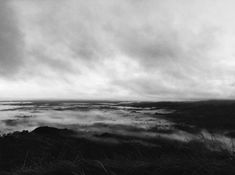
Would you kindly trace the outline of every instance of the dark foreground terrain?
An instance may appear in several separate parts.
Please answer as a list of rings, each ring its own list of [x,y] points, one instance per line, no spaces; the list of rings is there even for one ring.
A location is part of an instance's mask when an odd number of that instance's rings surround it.
[[[26,131],[9,134],[0,138],[0,174],[5,175],[93,175],[105,174],[116,175],[154,175],[161,174],[168,175],[173,175],[183,174],[188,175],[192,174],[196,175],[200,174],[211,175],[218,175],[235,174],[235,158],[232,152],[222,149],[217,149],[213,151],[208,149],[203,142],[197,141],[183,142],[175,141],[159,138],[148,140],[138,140],[122,136],[106,134],[97,136],[98,139],[88,139],[79,137],[79,134],[71,130],[46,127],[40,127],[30,132]],[[106,138],[112,138],[110,141]]]
[[[174,134],[174,130],[179,130],[192,135],[199,135],[205,130],[211,134],[211,139],[205,138],[203,136],[198,139],[181,140],[173,139],[174,135],[171,138],[158,136],[150,137],[138,134],[139,130],[133,130],[134,134],[130,135],[120,132],[98,132],[93,135],[87,135],[76,130],[68,129],[59,129],[52,127],[39,127],[31,131],[14,132],[0,137],[0,175],[99,175],[103,174],[112,175],[210,175],[231,175],[235,174],[235,147],[232,140],[235,136],[235,101],[205,101],[203,102],[163,102],[153,103],[147,102],[112,104],[111,107],[101,106],[103,110],[118,110],[119,106],[123,111],[123,106],[134,115],[143,110],[149,108],[150,111],[158,111],[158,109],[165,109],[171,113],[157,112],[150,115],[153,117],[163,118],[173,122],[172,129]],[[215,134],[219,134],[228,140],[231,139],[230,148],[226,147],[220,142],[212,137]],[[162,130],[157,126],[151,129],[151,133],[156,132],[163,132],[167,134],[167,130]],[[39,108],[43,102],[33,102],[30,107]],[[102,125],[104,128],[111,127],[115,130],[114,125]],[[54,103],[46,102],[50,105],[55,106]],[[18,118],[17,121],[22,121]],[[28,121],[26,119],[23,123]]]

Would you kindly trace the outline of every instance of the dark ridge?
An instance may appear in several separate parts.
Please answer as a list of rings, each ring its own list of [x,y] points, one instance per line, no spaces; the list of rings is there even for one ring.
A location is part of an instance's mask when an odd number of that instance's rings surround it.
[[[46,136],[70,136],[74,134],[75,134],[75,132],[71,130],[67,129],[60,129],[52,127],[44,126],[40,127],[39,127],[33,130],[32,133]]]
[[[125,106],[138,107],[152,107],[156,109],[165,109],[174,110],[174,112],[167,114],[161,115],[166,119],[170,120],[176,123],[178,127],[183,126],[188,126],[186,125],[193,126],[195,131],[197,130],[206,129],[213,132],[215,131],[218,132],[223,131],[230,130],[235,128],[235,100],[208,100],[206,101],[183,102],[144,102],[124,104]]]
[[[125,103],[121,105],[123,106],[140,107],[150,107],[163,108],[178,109],[195,107],[206,106],[220,106],[235,105],[235,100],[206,100],[202,101],[172,101],[154,102],[137,102]]]

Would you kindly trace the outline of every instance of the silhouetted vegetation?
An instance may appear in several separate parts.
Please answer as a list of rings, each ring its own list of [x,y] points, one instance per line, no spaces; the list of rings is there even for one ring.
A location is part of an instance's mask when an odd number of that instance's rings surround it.
[[[119,175],[167,174],[201,174],[213,175],[220,174],[235,174],[235,159],[232,153],[222,148],[220,150],[214,151],[207,148],[204,143],[199,141],[183,142],[176,141],[159,138],[153,139],[144,139],[142,141],[149,144],[143,144],[140,140],[136,140],[132,138],[116,136],[107,134],[100,135],[99,139],[90,139],[79,137],[76,132],[70,130],[45,127],[40,127],[31,132],[25,131],[5,135],[0,138],[0,174],[17,175],[30,175],[32,174],[39,175],[97,175],[102,174]],[[110,142],[106,138],[112,138],[118,142]]]

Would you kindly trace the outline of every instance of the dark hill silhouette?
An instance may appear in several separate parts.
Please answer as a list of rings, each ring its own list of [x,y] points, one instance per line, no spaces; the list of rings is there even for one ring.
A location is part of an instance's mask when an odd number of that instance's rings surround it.
[[[202,142],[196,141],[192,141],[187,143],[158,138],[150,140],[151,145],[144,145],[139,142],[133,142],[133,138],[130,138],[125,141],[121,141],[116,143],[85,139],[80,137],[71,137],[75,132],[70,130],[47,127],[39,127],[31,132],[25,131],[5,135],[0,138],[0,174],[17,175],[75,175],[79,174],[94,175],[104,174],[117,175],[141,175],[145,174],[149,175],[162,174],[170,175],[189,174],[203,174],[208,175],[231,174],[235,174],[235,160],[233,155],[225,150],[213,151],[208,149]],[[117,136],[115,139],[119,139]]]

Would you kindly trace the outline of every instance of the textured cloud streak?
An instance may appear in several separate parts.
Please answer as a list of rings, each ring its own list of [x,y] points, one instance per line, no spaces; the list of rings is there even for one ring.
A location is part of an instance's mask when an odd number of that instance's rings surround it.
[[[13,11],[8,3],[10,2],[8,1],[0,1],[0,75],[1,77],[14,75],[23,63],[23,61],[22,40],[20,31],[18,29],[17,22],[14,15],[12,13]]]
[[[182,0],[176,1],[168,0],[164,1],[152,0],[147,1],[139,0],[105,0],[99,1],[89,0],[85,1],[79,0],[47,0],[43,1],[29,0],[14,0],[10,4],[15,13],[11,14],[1,6],[1,31],[0,35],[1,53],[1,66],[1,76],[10,79],[2,79],[2,85],[0,91],[5,91],[9,87],[19,86],[12,96],[8,96],[4,98],[58,98],[62,98],[103,99],[107,98],[114,99],[169,100],[219,98],[234,98],[235,58],[234,60],[235,32],[234,11],[231,7],[235,3],[231,0],[222,1],[214,0],[203,1],[199,0]],[[19,79],[10,83],[11,75]],[[6,31],[11,32],[11,37],[7,37]],[[14,88],[7,91],[12,92]]]

